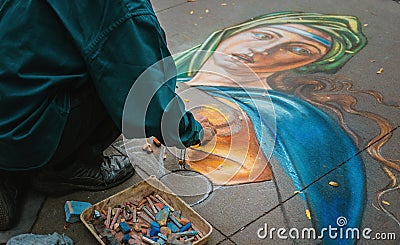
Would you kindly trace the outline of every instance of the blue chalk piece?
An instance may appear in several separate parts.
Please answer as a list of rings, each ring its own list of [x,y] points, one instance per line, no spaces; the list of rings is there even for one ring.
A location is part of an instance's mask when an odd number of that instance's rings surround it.
[[[172,215],[169,215],[169,217],[174,224],[179,228],[183,227],[182,226],[179,222],[174,215],[170,214]]]
[[[96,210],[94,210],[93,218],[96,219],[100,218],[101,216],[100,212]]]
[[[198,234],[199,233],[195,230],[191,230],[193,231],[188,231],[175,233],[176,235],[183,236],[194,236]]]
[[[66,216],[66,222],[73,223],[80,221],[80,214],[86,209],[92,206],[92,204],[87,202],[73,201],[67,201],[64,206],[64,208]]]
[[[129,242],[130,238],[131,238],[129,234],[125,234],[122,240],[122,242],[127,243]]]
[[[174,223],[170,222],[168,222],[167,225],[167,227],[172,231],[170,232],[175,233],[179,231],[179,229]]]
[[[155,217],[157,222],[161,225],[163,226],[167,223],[168,217],[170,213],[170,210],[168,206],[164,206],[162,210],[157,213]]]
[[[191,226],[191,222],[188,223],[180,228],[180,232],[183,232],[188,230]]]
[[[150,232],[150,236],[152,237],[157,235],[160,231],[160,228],[156,227],[152,227],[154,228],[151,228]]]
[[[120,230],[125,234],[129,233],[131,230],[130,226],[125,222],[120,222],[119,225]]]
[[[151,222],[150,223],[150,228],[157,227],[155,228],[160,228],[160,226],[158,222],[154,221],[153,221]]]
[[[161,238],[160,237],[157,241],[157,243],[161,244],[159,245],[163,245],[167,242]]]
[[[158,237],[166,241],[168,240],[168,237],[161,233],[158,233]]]

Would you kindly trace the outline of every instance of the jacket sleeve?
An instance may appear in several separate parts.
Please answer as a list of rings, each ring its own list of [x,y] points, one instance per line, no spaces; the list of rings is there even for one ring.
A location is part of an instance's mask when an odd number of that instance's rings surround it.
[[[200,142],[202,126],[194,118],[190,112],[186,112],[182,100],[175,94],[176,78],[176,68],[165,41],[161,27],[148,0],[100,1],[79,0],[73,1],[65,1],[47,0],[50,4],[80,49],[87,65],[91,77],[101,99],[112,118],[127,138],[155,136],[168,146],[187,147]]]

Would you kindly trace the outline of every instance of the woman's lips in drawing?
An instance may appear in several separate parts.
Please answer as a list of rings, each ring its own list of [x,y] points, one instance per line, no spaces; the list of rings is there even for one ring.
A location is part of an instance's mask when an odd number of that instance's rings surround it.
[[[235,59],[242,61],[244,61],[246,63],[254,63],[254,61],[253,57],[246,54],[234,53],[232,53],[232,57]]]

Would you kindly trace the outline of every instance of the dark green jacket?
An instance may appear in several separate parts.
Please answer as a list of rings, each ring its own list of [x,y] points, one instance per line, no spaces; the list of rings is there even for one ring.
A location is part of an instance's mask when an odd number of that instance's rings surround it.
[[[122,119],[125,100],[132,86],[142,72],[154,63],[170,55],[157,19],[148,0],[0,0],[0,169],[11,170],[23,170],[32,169],[46,164],[55,152],[70,111],[70,94],[88,84],[93,83],[108,112],[118,126],[122,129]],[[200,125],[193,117],[191,113],[185,113],[182,101],[178,99],[173,110],[166,106],[175,96],[175,79],[164,81],[160,75],[153,80],[146,81],[151,85],[145,93],[153,94],[153,88],[161,87],[152,100],[147,111],[146,121],[132,120],[130,127],[137,128],[145,128],[145,136],[154,136],[176,145],[182,142],[187,147],[199,140]],[[175,113],[178,118],[183,114],[183,119],[179,125],[179,134],[170,134],[163,139],[161,135],[160,124],[162,112]]]

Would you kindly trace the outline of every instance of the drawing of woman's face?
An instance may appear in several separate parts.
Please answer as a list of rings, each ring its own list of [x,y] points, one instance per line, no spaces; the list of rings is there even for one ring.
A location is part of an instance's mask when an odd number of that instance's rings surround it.
[[[255,73],[269,73],[297,68],[311,63],[323,57],[329,50],[331,43],[331,37],[320,31],[301,24],[284,24],[280,25],[273,25],[253,28],[236,34],[226,39],[220,43],[216,51],[227,55],[213,55],[214,63],[228,71],[236,71],[245,64],[251,68]]]

